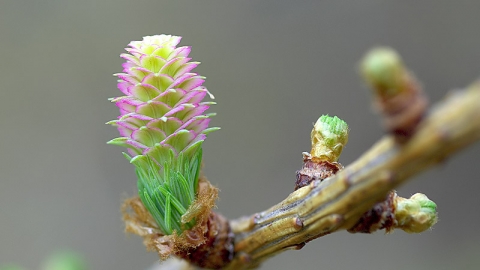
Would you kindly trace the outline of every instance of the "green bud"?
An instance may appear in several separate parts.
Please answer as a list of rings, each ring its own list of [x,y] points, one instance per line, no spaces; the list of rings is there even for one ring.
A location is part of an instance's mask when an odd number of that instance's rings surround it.
[[[420,193],[416,193],[408,199],[404,198],[398,197],[395,213],[395,218],[398,224],[397,227],[409,233],[419,233],[424,231],[430,228],[438,221],[438,217],[436,208],[436,204],[432,201],[425,195]]]
[[[343,148],[348,141],[348,126],[346,122],[335,116],[322,115],[315,124],[311,134],[312,147],[311,156],[331,162],[335,162],[338,160]]]
[[[368,84],[381,96],[386,96],[386,97],[395,95],[402,91],[404,86],[403,79],[406,71],[401,58],[395,50],[387,47],[379,47],[368,52],[361,63],[361,72]]]

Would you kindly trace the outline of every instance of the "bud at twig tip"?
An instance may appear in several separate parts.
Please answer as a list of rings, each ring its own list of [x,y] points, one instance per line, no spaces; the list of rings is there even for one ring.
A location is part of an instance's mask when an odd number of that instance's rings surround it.
[[[402,81],[405,73],[405,69],[401,58],[395,50],[387,47],[378,47],[368,52],[362,61],[361,66],[361,72],[368,84],[381,96],[392,96],[402,91],[403,85]]]
[[[420,193],[417,193],[410,197],[409,199],[398,197],[396,206],[395,217],[398,223],[397,227],[409,233],[419,233],[424,231],[430,228],[438,221],[437,208],[436,204],[432,201],[425,195]]]
[[[335,162],[338,160],[343,148],[348,141],[348,126],[345,121],[342,120],[336,116],[322,115],[314,125],[311,135],[312,146],[311,155],[316,158],[323,159],[330,162]]]

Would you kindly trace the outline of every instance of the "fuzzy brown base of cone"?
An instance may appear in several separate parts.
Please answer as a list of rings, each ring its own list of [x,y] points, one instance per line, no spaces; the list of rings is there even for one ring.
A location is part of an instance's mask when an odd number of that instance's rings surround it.
[[[207,232],[202,236],[206,239],[204,243],[197,247],[179,251],[175,255],[188,261],[193,264],[204,268],[215,269],[219,269],[225,266],[233,259],[234,253],[234,235],[231,230],[228,220],[219,214],[212,211],[207,221]],[[195,235],[191,235],[187,233],[185,237],[198,237]]]
[[[305,156],[304,159],[304,163],[301,170],[297,171],[296,174],[295,190],[308,185],[315,180],[323,180],[335,174],[344,167],[339,163],[316,159],[315,157]]]
[[[395,206],[394,201],[397,195],[395,191],[391,191],[387,196],[385,200],[374,205],[369,211],[365,212],[356,224],[351,228],[346,231],[353,233],[372,233],[378,230],[385,229],[387,233],[393,230],[397,224],[395,218]]]
[[[199,181],[199,186],[197,199],[189,208],[181,220],[187,222],[195,218],[197,224],[192,228],[179,235],[175,232],[171,235],[164,235],[156,224],[153,218],[144,206],[139,197],[135,197],[125,200],[122,209],[123,216],[126,226],[126,232],[133,233],[143,237],[144,243],[148,251],[156,251],[162,260],[166,260],[169,256],[174,255],[186,259],[191,263],[200,267],[217,269],[222,267],[229,263],[233,257],[234,251],[234,236],[227,220],[219,214],[211,211],[218,196],[218,189],[214,187],[202,176]]]

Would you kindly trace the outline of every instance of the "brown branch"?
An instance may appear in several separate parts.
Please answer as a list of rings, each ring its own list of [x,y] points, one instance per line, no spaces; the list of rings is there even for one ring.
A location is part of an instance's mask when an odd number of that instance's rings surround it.
[[[289,249],[298,249],[304,246],[306,242],[341,229],[349,229],[358,221],[360,217],[376,203],[384,199],[388,192],[403,183],[411,177],[436,164],[480,138],[480,82],[476,82],[465,91],[452,93],[447,100],[433,108],[430,113],[420,124],[414,135],[403,145],[397,144],[392,136],[386,136],[355,162],[338,173],[322,182],[316,181],[290,194],[286,199],[266,211],[247,217],[231,221],[232,229],[236,235],[235,244],[235,256],[227,269],[239,269],[254,268],[269,257]]]

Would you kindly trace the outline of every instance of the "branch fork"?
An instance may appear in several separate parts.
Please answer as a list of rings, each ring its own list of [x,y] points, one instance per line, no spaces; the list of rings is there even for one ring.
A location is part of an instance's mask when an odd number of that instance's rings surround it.
[[[294,192],[278,204],[265,211],[230,221],[213,211],[218,192],[200,173],[202,153],[201,145],[207,134],[219,128],[208,128],[210,114],[203,114],[213,102],[201,102],[209,92],[202,85],[204,77],[190,71],[200,63],[188,61],[189,47],[176,47],[181,37],[160,35],[129,43],[128,54],[121,54],[128,61],[123,65],[124,73],[119,73],[119,89],[126,95],[111,100],[120,108],[119,119],[108,122],[119,129],[121,136],[108,142],[128,148],[127,158],[137,169],[139,196],[126,200],[122,208],[126,231],[140,235],[147,249],[156,251],[163,260],[173,255],[190,263],[174,263],[180,267],[197,267],[219,269],[248,269],[257,267],[265,260],[286,250],[300,249],[308,242],[341,229],[353,233],[371,233],[382,228],[389,232],[397,228],[413,234],[429,229],[437,220],[436,205],[423,194],[416,194],[407,199],[398,196],[393,189],[407,181],[410,177],[423,171],[480,139],[480,82],[472,84],[468,89],[453,94],[427,112],[427,100],[417,80],[405,66],[396,52],[387,48],[374,49],[362,60],[361,71],[374,93],[373,104],[381,114],[388,134],[357,160],[345,168],[338,161],[341,152],[348,139],[348,126],[337,117],[321,116],[311,132],[312,151],[303,155],[304,164],[297,174]]]

